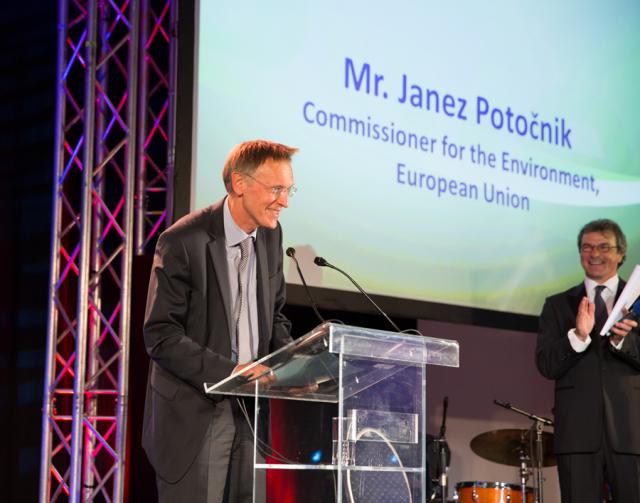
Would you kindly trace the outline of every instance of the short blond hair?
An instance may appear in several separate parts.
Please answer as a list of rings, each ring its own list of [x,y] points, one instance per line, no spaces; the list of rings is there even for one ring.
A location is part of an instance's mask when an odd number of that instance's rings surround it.
[[[270,159],[277,161],[285,160],[290,162],[292,157],[299,149],[275,142],[259,139],[250,141],[243,142],[235,146],[228,155],[222,173],[223,180],[227,193],[231,194],[233,191],[231,181],[231,174],[235,172],[252,175],[262,163]]]

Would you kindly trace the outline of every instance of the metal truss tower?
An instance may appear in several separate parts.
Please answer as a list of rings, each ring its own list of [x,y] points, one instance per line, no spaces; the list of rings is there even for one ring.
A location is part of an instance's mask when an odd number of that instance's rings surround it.
[[[59,0],[56,123],[51,264],[43,418],[40,501],[123,501],[126,475],[128,377],[132,264],[133,253],[145,253],[167,220],[166,213],[170,209],[173,148],[173,88],[175,60],[175,1],[103,0]]]

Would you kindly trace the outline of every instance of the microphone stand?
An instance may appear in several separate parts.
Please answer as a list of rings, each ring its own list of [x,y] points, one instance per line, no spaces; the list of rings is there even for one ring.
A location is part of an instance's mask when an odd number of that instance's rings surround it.
[[[441,502],[446,503],[448,494],[448,480],[447,467],[445,434],[446,430],[446,419],[448,404],[448,396],[445,396],[443,403],[443,413],[442,422],[437,441],[439,448],[439,479]]]
[[[543,484],[544,482],[542,468],[543,451],[542,438],[543,428],[546,426],[553,426],[554,423],[550,419],[530,413],[513,406],[512,404],[494,400],[495,404],[502,407],[525,416],[534,421],[530,431],[535,428],[536,434],[536,439],[535,444],[536,448],[535,479],[535,489],[537,498],[535,499],[537,503],[543,503]],[[523,488],[522,501],[526,501],[525,498],[526,487],[523,483]]]

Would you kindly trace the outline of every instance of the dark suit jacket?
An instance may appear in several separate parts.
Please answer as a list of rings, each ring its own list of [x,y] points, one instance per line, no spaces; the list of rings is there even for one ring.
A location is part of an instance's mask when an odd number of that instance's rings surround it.
[[[222,200],[214,205],[183,217],[159,236],[150,279],[144,328],[144,341],[151,360],[148,378],[142,444],[157,474],[170,483],[181,478],[201,448],[215,402],[204,394],[203,383],[215,383],[229,376],[236,364],[231,361],[231,298],[229,288],[222,205]],[[291,341],[289,333],[290,323],[281,312],[285,299],[285,284],[282,268],[282,233],[279,225],[275,231],[259,227],[255,243],[257,263],[257,293],[259,328],[259,344],[258,353],[261,357]]]
[[[555,381],[554,415],[555,419],[554,446],[556,454],[594,452],[599,449],[605,427],[611,441],[612,448],[617,452],[640,454],[640,339],[637,328],[625,338],[621,351],[613,348],[606,337],[603,341],[598,334],[591,334],[592,342],[584,353],[577,353],[572,349],[566,333],[575,326],[579,301],[587,294],[583,283],[562,293],[547,298],[541,315],[536,350],[536,363],[541,374]],[[617,294],[621,293],[625,283],[621,280]]]

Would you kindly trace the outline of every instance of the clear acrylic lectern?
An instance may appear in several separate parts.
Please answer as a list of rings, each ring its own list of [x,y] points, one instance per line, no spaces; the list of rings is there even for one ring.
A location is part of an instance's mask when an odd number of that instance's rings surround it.
[[[271,445],[271,436],[268,428],[256,428],[254,443],[254,469],[257,476],[259,471],[282,470],[294,471],[289,476],[312,477],[320,474],[331,479],[332,500],[345,503],[384,502],[425,502],[427,497],[426,440],[426,398],[427,390],[426,365],[459,366],[459,347],[456,341],[328,323],[324,323],[299,339],[256,362],[271,369],[252,381],[236,374],[216,384],[205,383],[206,393],[254,397],[254,425],[264,424],[269,407],[261,406],[266,398],[331,404],[330,413],[306,414],[302,422],[293,413],[291,419],[279,414],[278,421],[286,421],[287,437],[305,438],[303,443],[314,447],[307,449],[289,446]],[[324,438],[320,431],[330,432]]]

